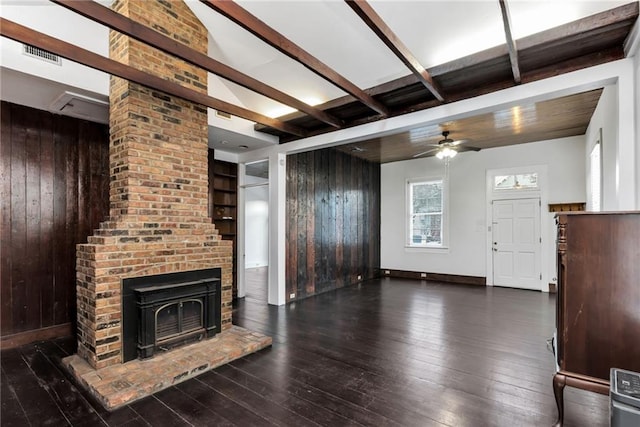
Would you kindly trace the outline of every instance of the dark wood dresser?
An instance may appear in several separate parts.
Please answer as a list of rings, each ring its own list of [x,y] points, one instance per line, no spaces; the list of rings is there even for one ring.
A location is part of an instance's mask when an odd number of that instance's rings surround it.
[[[553,384],[559,415],[557,426],[561,426],[563,421],[563,390],[566,385],[608,395],[610,368],[614,367],[640,372],[640,212],[599,213],[577,212],[557,215],[558,233],[557,247],[558,251],[557,337],[556,352],[559,371],[554,375]]]

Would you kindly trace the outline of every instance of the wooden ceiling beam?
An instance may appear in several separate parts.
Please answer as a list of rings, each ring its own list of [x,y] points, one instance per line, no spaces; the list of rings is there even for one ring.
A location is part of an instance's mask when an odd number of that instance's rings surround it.
[[[638,3],[631,3],[596,15],[582,19],[517,40],[517,46],[520,53],[525,48],[530,49],[549,43],[561,41],[565,35],[570,38],[580,37],[582,33],[600,32],[605,31],[612,26],[626,25],[638,18]],[[521,71],[521,80],[525,83],[538,80],[583,68],[619,59],[624,57],[622,46],[609,48],[541,68]],[[429,68],[430,75],[435,77],[458,71],[500,58],[509,54],[507,45],[501,45],[439,65]],[[447,101],[452,102],[504,89],[514,85],[514,80],[509,79],[458,93],[447,93]],[[413,73],[365,90],[371,95],[381,95],[400,88],[415,84],[419,81]],[[356,101],[350,96],[342,96],[318,106],[325,110],[342,107]],[[431,100],[408,106],[392,112],[392,116],[433,107],[438,104]],[[304,117],[300,112],[295,112],[280,118],[286,122]],[[344,125],[348,127],[373,121],[376,119],[364,117]],[[309,136],[326,133],[326,129],[310,131]],[[267,130],[263,125],[256,125],[255,130]],[[284,142],[297,139],[283,136]]]
[[[283,132],[301,137],[307,136],[307,131],[297,126],[277,120],[215,98],[142,71],[47,35],[0,17],[0,35],[18,42],[28,44],[51,52],[67,59],[153,89],[199,104],[277,129]]]
[[[419,82],[417,78],[413,73],[408,75],[364,90],[370,95],[374,96],[382,94],[414,84]],[[317,106],[323,110],[328,110],[341,107],[350,103],[358,101],[353,96],[349,95],[346,95],[326,102]],[[279,117],[280,120],[287,121],[304,117],[304,115],[299,112],[293,112],[286,115]],[[263,130],[264,126],[260,125],[256,125],[254,130]]]
[[[526,49],[572,37],[578,36],[583,33],[593,32],[606,27],[627,21],[634,21],[638,18],[639,10],[638,1],[634,2],[568,23],[518,40],[518,47],[521,52]]]
[[[199,0],[204,4],[231,20],[263,41],[304,66],[308,69],[351,95],[371,109],[384,116],[388,116],[389,112],[387,107],[315,57],[273,29],[233,1],[211,0]]]
[[[431,75],[435,77],[452,72],[459,71],[465,68],[471,67],[494,60],[503,56],[508,55],[508,47],[505,45],[500,45],[476,53],[465,56],[465,57],[456,59],[430,68],[429,71]]]
[[[404,63],[419,80],[439,101],[444,102],[445,98],[441,88],[439,87],[430,74],[384,21],[365,0],[345,0],[347,4],[397,57]]]
[[[528,72],[522,73],[522,82],[526,83],[552,77],[558,75],[593,66],[625,58],[623,46],[615,46],[610,48],[579,57],[570,59]]]
[[[516,41],[519,52],[545,44],[559,41],[566,37],[576,37],[583,33],[604,29],[609,26],[634,20],[638,18],[639,10],[638,1],[625,5],[546,30],[520,39]],[[434,77],[483,63],[509,54],[508,46],[501,45],[430,68],[429,71]]]
[[[505,0],[499,0],[506,41],[508,48],[510,61],[515,83],[520,85],[521,81],[521,77],[520,68],[518,62],[518,55],[516,43],[512,36],[511,25],[511,19],[508,6]]]
[[[473,54],[433,67],[428,70],[432,76],[439,76],[468,67],[480,64],[508,54],[506,45],[503,45]],[[418,83],[420,81],[415,74],[410,74],[364,90],[372,96],[380,95]],[[328,110],[341,107],[357,100],[350,95],[346,95],[329,101],[317,106],[323,110]],[[285,121],[297,119],[304,117],[303,113],[297,112],[293,112],[279,118]],[[433,100],[425,101],[429,106],[438,105]],[[261,125],[256,125],[255,129],[260,131],[266,128]],[[447,99],[449,103],[453,100],[450,95]],[[394,111],[392,115],[396,115]]]
[[[194,65],[283,104],[299,110],[315,118],[336,128],[340,128],[343,124],[341,120],[317,108],[311,106],[287,94],[265,84],[210,57],[151,29],[91,0],[49,0],[53,3],[60,5],[89,19],[124,34]]]

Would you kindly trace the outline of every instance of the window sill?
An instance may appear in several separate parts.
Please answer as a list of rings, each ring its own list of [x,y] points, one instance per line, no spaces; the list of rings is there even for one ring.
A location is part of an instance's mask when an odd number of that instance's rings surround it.
[[[417,246],[405,245],[405,252],[414,253],[426,253],[441,254],[445,254],[449,253],[449,246]]]

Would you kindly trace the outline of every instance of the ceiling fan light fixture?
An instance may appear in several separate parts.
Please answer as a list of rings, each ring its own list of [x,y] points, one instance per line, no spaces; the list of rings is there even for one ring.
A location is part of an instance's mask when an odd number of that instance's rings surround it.
[[[436,153],[436,157],[441,160],[444,159],[450,159],[456,156],[457,155],[457,151],[449,147],[444,147],[444,148],[440,150]]]

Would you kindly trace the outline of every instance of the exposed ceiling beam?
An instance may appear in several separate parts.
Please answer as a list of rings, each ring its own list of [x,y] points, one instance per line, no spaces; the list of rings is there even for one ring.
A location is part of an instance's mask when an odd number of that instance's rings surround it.
[[[573,58],[531,71],[522,73],[522,79],[523,83],[527,83],[589,67],[625,58],[622,46],[616,46],[582,56],[577,58]]]
[[[518,48],[520,52],[526,49],[543,44],[554,42],[571,37],[579,36],[584,33],[592,34],[598,30],[617,24],[623,23],[627,21],[634,21],[638,18],[639,8],[638,0],[634,2],[609,10],[574,21],[518,40]]]
[[[411,74],[364,90],[370,95],[374,96],[382,94],[414,84],[418,82],[418,80],[415,75]],[[357,101],[352,95],[346,95],[341,97],[331,100],[319,105],[318,107],[324,110],[330,110],[334,108],[338,108],[353,102]],[[304,117],[303,113],[297,112],[293,112],[278,118],[281,120],[286,121],[297,119]],[[263,130],[264,126],[260,125],[256,125],[254,130]]]
[[[282,53],[295,60],[319,76],[353,96],[365,105],[383,116],[388,116],[389,110],[381,103],[331,68],[293,42],[282,35],[240,6],[232,1],[208,0],[200,0],[200,1],[253,34]]]
[[[445,101],[444,94],[430,74],[420,63],[405,45],[374,10],[365,0],[344,0],[351,8],[380,39],[418,78],[421,83],[441,102]]]
[[[226,65],[208,56],[155,31],[96,2],[89,0],[49,0],[53,3],[60,5],[94,21],[140,41],[192,64],[231,81],[241,86],[254,91],[274,100],[299,110],[314,117],[319,120],[339,129],[343,124],[341,120],[317,108],[311,106],[287,94],[265,84]]]
[[[519,51],[558,41],[568,37],[578,37],[583,33],[597,32],[610,26],[636,20],[639,12],[638,2],[634,2],[625,5],[546,30],[517,40],[517,46]],[[432,76],[437,76],[487,62],[509,53],[507,45],[501,45],[433,67],[428,70]]]
[[[447,73],[461,70],[465,68],[476,66],[503,56],[508,55],[508,47],[505,45],[499,45],[494,47],[450,61],[430,68],[429,71],[432,76],[436,77]]]
[[[521,51],[525,48],[534,48],[543,44],[556,42],[564,37],[578,37],[583,33],[591,31],[599,32],[613,25],[621,25],[635,20],[638,16],[638,2],[622,6],[517,40],[517,47]],[[621,48],[617,48],[599,52],[564,62],[559,65],[555,64],[544,68],[521,72],[521,78],[523,82],[529,82],[594,65],[623,58],[624,54]],[[501,45],[429,68],[429,73],[434,77],[441,76],[492,61],[509,54],[507,45]],[[418,79],[413,73],[400,78],[366,89],[366,92],[373,96],[384,94],[393,90],[417,83]],[[448,101],[451,102],[512,86],[513,82],[503,81],[486,87],[460,93],[448,95]],[[342,107],[354,101],[353,97],[348,95],[322,103],[319,108],[326,110]],[[433,101],[427,101],[408,108],[403,108],[404,113],[408,110],[415,111],[434,106]],[[280,118],[283,122],[298,119],[305,116],[298,112],[294,112]],[[267,130],[261,125],[255,125],[256,130]],[[370,118],[358,121],[364,123],[371,121]],[[394,110],[393,115],[398,115]],[[318,133],[314,131],[310,135]]]
[[[0,35],[21,43],[25,43],[51,52],[70,60],[81,64],[171,95],[249,120],[260,123],[287,133],[302,137],[307,135],[306,130],[294,125],[280,121],[226,102],[142,71],[71,44],[54,38],[0,17]]]
[[[518,54],[515,40],[513,38],[511,30],[511,20],[509,10],[505,0],[499,0],[506,40],[508,48],[510,61],[515,83],[520,85],[521,81],[521,76],[518,61]]]

